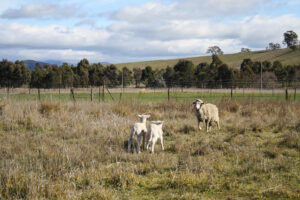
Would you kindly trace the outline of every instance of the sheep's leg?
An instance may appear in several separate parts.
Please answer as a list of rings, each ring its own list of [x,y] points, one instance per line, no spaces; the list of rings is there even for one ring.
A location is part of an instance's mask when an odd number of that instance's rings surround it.
[[[131,150],[131,146],[133,141],[133,134],[131,134],[129,139],[128,142],[128,152],[129,154]]]
[[[200,131],[201,129],[201,123],[200,125],[201,121],[199,120],[198,120],[198,127]]]
[[[161,146],[162,150],[164,151],[163,138],[163,137],[160,138]]]
[[[142,133],[143,139],[143,150],[145,150],[145,141],[146,143],[145,139],[146,141],[145,135],[146,137],[146,132],[143,131]]]
[[[142,135],[142,134],[141,132],[138,136],[137,140],[137,144],[136,149],[137,147],[137,153],[140,153],[140,143]]]
[[[210,131],[209,130],[209,123],[207,119],[206,124],[206,132]]]
[[[152,134],[151,134],[149,139],[147,143],[146,149],[148,150],[149,148],[149,146],[152,141]]]
[[[155,143],[156,145],[157,138],[154,137],[151,142],[151,153],[154,153],[154,149]]]
[[[220,131],[220,125],[218,120],[217,122],[217,126]]]

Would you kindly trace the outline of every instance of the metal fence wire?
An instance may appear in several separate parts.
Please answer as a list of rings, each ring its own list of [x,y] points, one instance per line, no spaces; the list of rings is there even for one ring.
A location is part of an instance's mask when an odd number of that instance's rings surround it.
[[[150,84],[138,88],[133,85],[113,86],[109,85],[93,86],[87,85],[82,88],[82,85],[70,88],[30,88],[26,87],[18,88],[0,88],[0,99],[25,100],[48,101],[97,101],[97,102],[130,100],[143,101],[153,101],[176,100],[182,101],[200,97],[208,99],[233,98],[240,99],[250,99],[296,100],[300,99],[298,92],[300,87],[300,82],[284,83],[280,83],[273,81],[266,81],[262,83],[252,82],[224,82],[220,83],[216,82],[211,84],[208,88],[208,82],[183,81],[185,82],[175,81],[177,82],[168,82],[168,85],[163,85],[163,87],[154,87]]]

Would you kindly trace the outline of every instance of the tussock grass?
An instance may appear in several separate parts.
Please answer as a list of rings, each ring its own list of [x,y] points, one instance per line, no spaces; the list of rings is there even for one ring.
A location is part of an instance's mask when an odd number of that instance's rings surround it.
[[[299,169],[300,165],[299,131],[300,117],[300,102],[291,102],[259,100],[255,101],[223,99],[212,102],[218,106],[220,113],[221,131],[214,126],[209,134],[197,129],[197,121],[190,102],[162,102],[158,103],[116,102],[111,103],[71,102],[61,103],[45,102],[41,103],[31,102],[8,101],[0,118],[0,199],[200,199],[275,199],[298,199],[300,195]],[[158,148],[154,156],[144,150],[141,154],[126,153],[126,147],[131,125],[138,120],[137,114],[146,113],[151,115],[150,120],[164,120],[164,134],[165,152]]]

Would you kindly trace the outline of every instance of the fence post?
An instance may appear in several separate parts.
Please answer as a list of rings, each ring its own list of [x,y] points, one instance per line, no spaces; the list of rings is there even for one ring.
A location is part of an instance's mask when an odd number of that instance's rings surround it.
[[[105,93],[105,82],[103,82],[102,95],[102,100],[104,103]]]
[[[99,87],[99,103],[101,100],[101,87]]]
[[[285,98],[287,102],[288,100],[288,89],[286,87],[285,92]]]
[[[231,100],[233,97],[233,88],[231,84]]]
[[[61,85],[59,85],[59,100],[60,102],[61,90]]]
[[[91,101],[93,101],[93,88],[91,86]]]
[[[76,101],[75,98],[74,92],[73,88],[70,89],[71,95],[71,96],[74,102]]]
[[[41,100],[40,95],[40,88],[38,88],[38,96],[39,102]]]
[[[114,99],[107,86],[106,88],[112,100],[114,101]]]
[[[168,86],[168,102],[170,99],[170,88]]]
[[[296,99],[296,86],[294,89],[294,102]]]
[[[10,96],[9,85],[7,88],[7,99],[11,99],[9,98]]]

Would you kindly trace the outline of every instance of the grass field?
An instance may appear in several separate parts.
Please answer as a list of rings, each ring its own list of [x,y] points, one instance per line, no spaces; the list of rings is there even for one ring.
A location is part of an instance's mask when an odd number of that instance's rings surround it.
[[[154,91],[148,92],[124,92],[121,97],[119,92],[112,92],[111,95],[106,92],[104,96],[104,102],[121,101],[125,102],[129,101],[138,102],[162,102],[168,100],[168,95],[167,90],[163,91],[159,90],[158,91]],[[184,91],[184,92],[172,90],[170,92],[170,97],[169,97],[171,101],[191,101],[197,98],[204,98],[208,100],[219,100],[223,98],[227,98],[231,96],[230,90],[226,91],[222,91],[214,90],[215,91],[206,90]],[[250,92],[246,90],[246,92],[238,91],[233,91],[233,99],[244,99],[281,100],[285,100],[285,95],[284,90],[277,91],[273,93],[270,91],[266,92],[262,92],[256,91]],[[51,93],[50,92],[46,93],[41,93],[40,100],[43,101],[59,101],[64,102],[73,101],[72,96],[68,93],[59,93],[55,92]],[[29,94],[27,93],[13,93],[15,94],[10,94],[9,98],[13,100],[22,101],[38,101],[38,94],[34,93]],[[91,94],[88,92],[75,92],[75,100],[80,102],[85,101],[91,101]],[[289,96],[288,94],[290,100],[300,100],[300,95],[298,91],[295,97],[294,90],[289,90]],[[93,102],[102,102],[103,98],[101,92],[100,95],[96,92],[97,93],[93,93]],[[0,99],[6,99],[7,95],[3,93],[0,93]]]
[[[224,54],[219,56],[222,61],[228,65],[233,68],[239,69],[242,62],[244,58],[250,58],[254,61],[263,61],[267,60],[273,62],[277,60],[286,65],[294,65],[300,63],[300,50],[294,51],[288,48],[284,48],[286,49],[282,49],[271,51],[255,51],[247,53]],[[132,70],[134,68],[144,68],[148,65],[155,69],[165,68],[168,66],[173,67],[180,59],[170,59],[168,60],[159,60],[139,62],[128,63],[124,63],[116,64],[116,66],[120,69],[125,66]],[[200,63],[204,62],[211,63],[211,56],[202,56],[200,57],[181,58],[184,59],[189,60],[193,62],[196,67]]]
[[[94,102],[73,102],[0,101],[0,199],[300,199],[300,101],[290,102],[258,99],[244,100],[223,98],[211,100],[203,96],[203,100],[214,103],[218,106],[220,114],[221,130],[215,128],[209,133],[197,130],[197,124],[190,101],[137,102],[133,101],[100,103]],[[160,145],[156,145],[154,156],[144,150],[141,154],[126,153],[127,142],[132,124],[138,120],[137,114],[151,113],[151,120],[164,120],[164,131],[165,151],[160,150]]]

